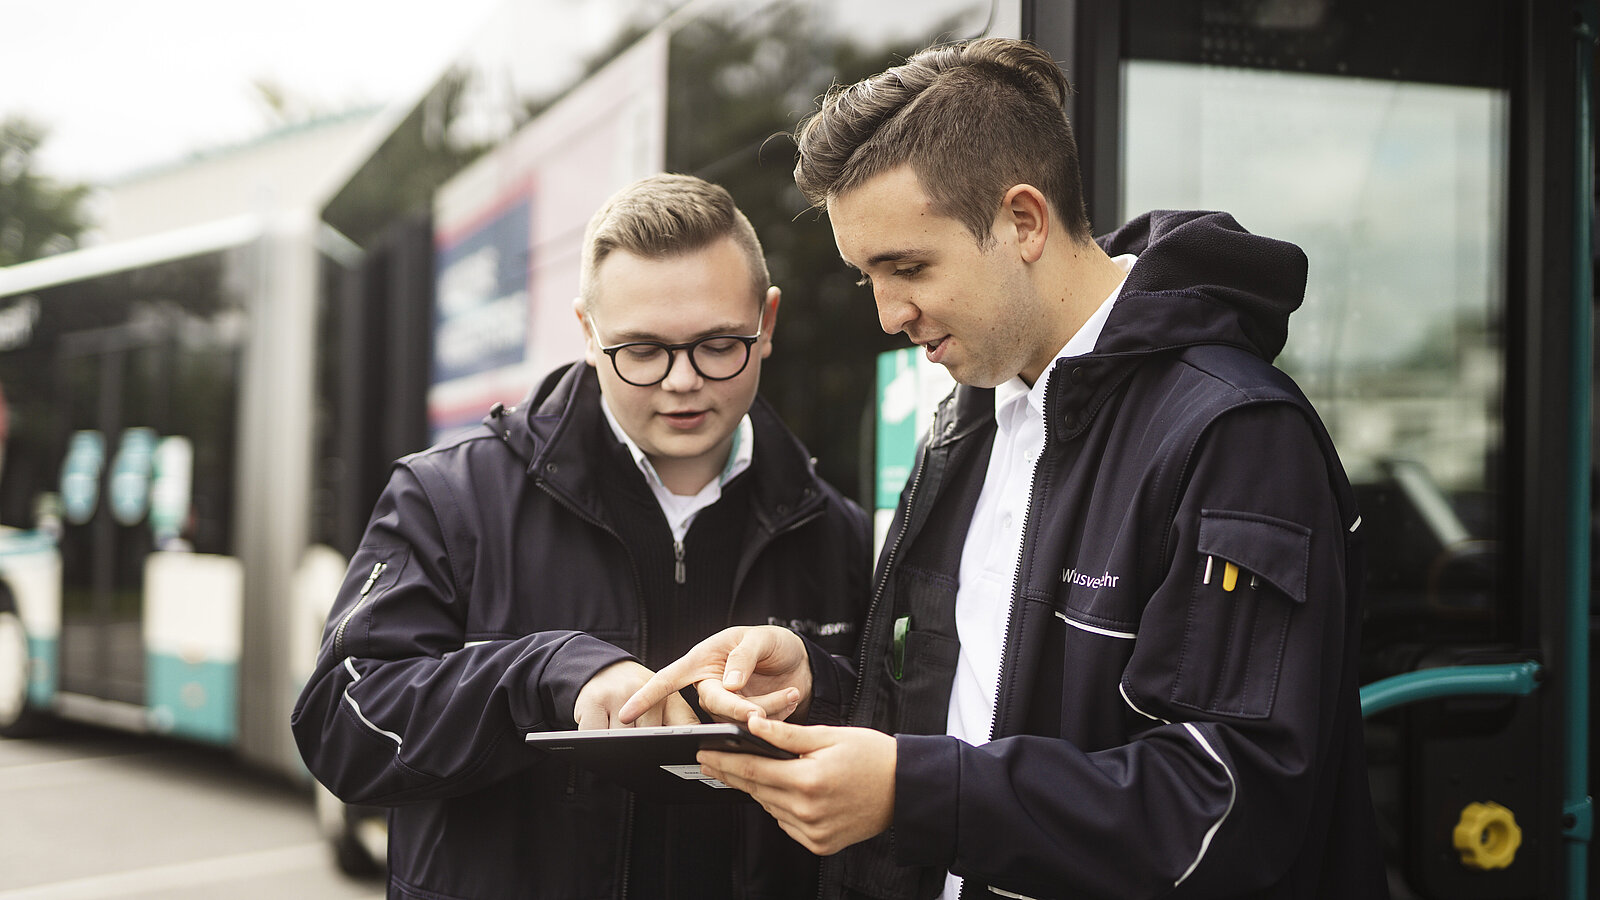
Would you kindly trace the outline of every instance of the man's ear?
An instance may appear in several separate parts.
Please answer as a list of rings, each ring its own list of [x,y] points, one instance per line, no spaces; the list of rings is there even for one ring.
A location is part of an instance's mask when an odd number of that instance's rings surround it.
[[[778,313],[781,297],[781,290],[776,286],[769,286],[763,301],[762,309],[763,315],[761,331],[762,335],[758,345],[762,359],[770,356],[773,348],[772,341],[776,326]]]
[[[1042,256],[1052,223],[1049,204],[1040,190],[1026,183],[1015,185],[1009,189],[1002,201],[1001,213],[1002,223],[1014,228],[1019,254],[1025,262],[1035,262]]]
[[[586,363],[592,367],[598,368],[598,338],[594,335],[589,321],[585,315],[582,297],[578,297],[573,299],[573,310],[583,332],[585,349],[584,356]]]

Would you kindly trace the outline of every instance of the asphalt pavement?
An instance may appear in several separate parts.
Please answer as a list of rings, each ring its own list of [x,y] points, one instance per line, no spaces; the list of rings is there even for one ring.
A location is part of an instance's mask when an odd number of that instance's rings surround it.
[[[354,880],[339,872],[317,830],[310,791],[280,776],[254,771],[226,752],[159,738],[66,725],[46,736],[24,739],[0,739],[0,900],[92,900],[96,898],[185,900],[295,898],[299,900],[375,900],[384,896],[381,880]]]

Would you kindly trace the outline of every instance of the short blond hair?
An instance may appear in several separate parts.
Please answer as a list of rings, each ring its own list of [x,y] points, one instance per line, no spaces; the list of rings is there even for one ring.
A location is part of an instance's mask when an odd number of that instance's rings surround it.
[[[638,180],[613,194],[591,218],[585,232],[580,279],[580,297],[585,309],[593,309],[599,265],[614,251],[621,250],[648,259],[660,259],[699,251],[723,238],[730,238],[745,255],[750,272],[752,296],[758,304],[770,283],[770,275],[758,237],[745,215],[737,208],[728,190],[691,175],[661,174]]]

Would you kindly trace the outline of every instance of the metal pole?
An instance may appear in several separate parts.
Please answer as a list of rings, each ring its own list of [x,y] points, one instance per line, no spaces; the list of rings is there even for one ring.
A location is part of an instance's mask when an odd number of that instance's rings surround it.
[[[1564,683],[1566,746],[1563,803],[1563,831],[1566,842],[1568,898],[1587,898],[1588,851],[1593,829],[1593,809],[1588,787],[1590,568],[1591,515],[1593,332],[1593,253],[1592,234],[1594,210],[1591,105],[1590,94],[1597,18],[1594,0],[1583,0],[1576,29],[1573,266],[1571,314],[1571,364],[1568,523],[1569,560]]]

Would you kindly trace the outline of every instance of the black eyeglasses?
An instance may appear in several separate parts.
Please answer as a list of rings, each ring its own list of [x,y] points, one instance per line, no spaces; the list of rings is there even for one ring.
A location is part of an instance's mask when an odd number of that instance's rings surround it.
[[[689,342],[673,344],[650,341],[633,341],[599,349],[609,357],[618,376],[628,384],[644,387],[659,384],[670,374],[676,351],[686,351],[693,369],[705,379],[715,381],[729,380],[739,375],[748,365],[751,349],[761,336],[762,322],[758,321],[757,334],[747,336],[719,334],[705,336]],[[592,315],[588,318],[598,340],[598,327]]]

